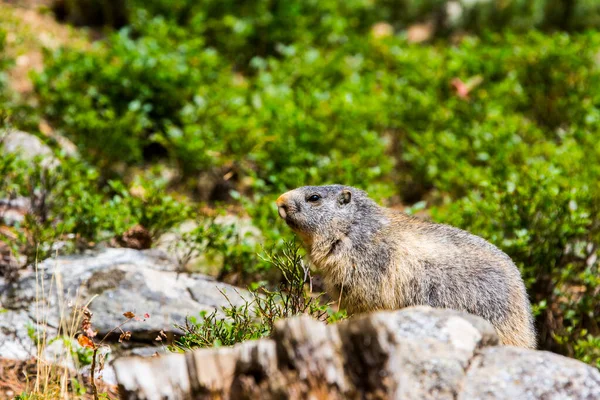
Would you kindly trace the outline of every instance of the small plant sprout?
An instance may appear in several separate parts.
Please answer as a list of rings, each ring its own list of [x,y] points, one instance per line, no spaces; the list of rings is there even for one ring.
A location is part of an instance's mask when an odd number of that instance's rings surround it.
[[[98,400],[99,396],[95,380],[96,369],[100,375],[104,368],[105,358],[104,354],[99,354],[99,350],[103,347],[109,347],[105,343],[106,339],[115,331],[120,331],[119,343],[130,340],[132,335],[131,331],[126,331],[122,329],[124,325],[132,321],[138,321],[145,322],[150,316],[147,312],[143,318],[138,317],[131,311],[126,312],[122,315],[127,319],[111,330],[99,341],[95,341],[98,332],[92,328],[92,313],[87,306],[83,306],[81,310],[83,317],[80,328],[81,330],[77,335],[77,340],[80,346],[93,350],[91,370],[91,381],[92,393],[94,400]]]
[[[333,303],[321,303],[322,294],[312,294],[312,280],[309,267],[303,260],[300,247],[294,241],[286,241],[280,251],[269,251],[261,258],[281,272],[282,279],[278,287],[269,289],[265,284],[257,284],[249,288],[251,299],[243,299],[243,304],[234,304],[225,292],[221,291],[229,306],[223,306],[220,311],[216,310],[211,313],[201,312],[199,321],[195,318],[187,318],[184,326],[176,326],[186,333],[170,349],[174,351],[183,351],[200,347],[227,346],[244,341],[270,336],[276,320],[301,314],[305,314],[327,323],[332,323],[346,317],[345,312],[332,309]]]

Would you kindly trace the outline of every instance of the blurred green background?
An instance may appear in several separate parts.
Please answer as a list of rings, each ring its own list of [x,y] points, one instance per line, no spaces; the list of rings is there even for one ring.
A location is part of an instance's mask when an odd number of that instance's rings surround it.
[[[272,202],[280,193],[300,185],[340,183],[361,187],[383,204],[460,227],[490,240],[509,254],[522,271],[533,304],[541,348],[573,356],[600,367],[600,281],[598,251],[600,240],[600,2],[593,0],[130,0],[61,0],[26,4],[41,20],[26,20],[22,4],[0,3],[0,114],[3,130],[20,129],[37,136],[54,149],[60,165],[48,169],[40,159],[33,162],[4,154],[0,160],[0,198],[30,197],[34,206],[23,222],[0,230],[13,255],[22,254],[29,262],[52,255],[60,241],[60,253],[78,251],[102,243],[127,246],[134,227],[143,231],[149,247],[163,234],[189,219],[208,221],[187,238],[203,253],[216,255],[218,277],[243,284],[262,279],[276,282],[278,278],[257,255],[263,247],[278,247],[291,232],[279,222]],[[214,223],[215,214],[224,212],[250,218],[260,233],[260,240],[251,240],[234,224],[228,228]],[[18,87],[13,81],[24,67],[18,61],[38,51],[44,54]],[[77,155],[65,154],[60,138],[66,138],[78,148]],[[45,29],[61,38],[53,42],[39,36]]]

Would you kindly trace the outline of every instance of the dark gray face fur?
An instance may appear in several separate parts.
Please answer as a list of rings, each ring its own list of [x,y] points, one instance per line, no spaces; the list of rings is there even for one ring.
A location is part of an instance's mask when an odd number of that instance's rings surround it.
[[[328,185],[326,186],[304,186],[285,193],[278,198],[276,202],[278,207],[279,214],[294,231],[309,237],[315,234],[326,237],[330,235],[336,236],[341,232],[348,231],[354,220],[360,204],[370,201],[365,192],[351,187],[339,185]]]

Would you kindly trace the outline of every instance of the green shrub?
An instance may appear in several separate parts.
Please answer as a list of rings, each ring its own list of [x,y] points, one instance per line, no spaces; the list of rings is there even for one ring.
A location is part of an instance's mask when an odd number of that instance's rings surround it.
[[[36,78],[36,87],[45,107],[46,115],[77,143],[93,162],[102,167],[113,161],[137,162],[151,142],[165,147],[171,158],[180,165],[185,176],[219,167],[225,167],[236,173],[239,180],[250,177],[252,186],[270,187],[275,191],[303,182],[345,181],[351,184],[374,181],[392,166],[382,157],[385,145],[374,129],[370,98],[374,87],[349,80],[359,67],[348,66],[344,54],[322,55],[315,48],[296,52],[290,48],[284,62],[256,59],[257,75],[251,82],[237,82],[234,76],[222,75],[210,70],[217,67],[218,57],[206,49],[190,55],[164,52],[158,41],[151,39],[134,41],[122,32],[104,46],[100,45],[88,53],[80,54],[70,51],[61,51],[49,57],[47,69]],[[302,74],[291,73],[298,65],[302,66]],[[213,63],[204,69],[197,69],[204,63]]]
[[[171,1],[161,0],[120,2],[112,0],[93,1],[87,0],[57,1],[57,15],[76,24],[91,25],[109,25],[117,28],[129,24],[141,35],[152,35],[157,17],[180,28],[177,35],[200,38],[243,68],[255,56],[265,57],[275,54],[278,45],[302,44],[322,47],[337,46],[356,36],[363,37],[376,22],[387,22],[397,30],[403,30],[416,23],[432,22],[435,36],[442,37],[466,31],[478,34],[487,32],[508,30],[526,32],[532,29],[578,31],[600,27],[600,5],[594,0],[481,0],[477,1],[421,0],[353,0],[349,1],[329,0],[255,0],[249,1],[229,0],[225,1],[205,0],[200,1],[184,0]]]
[[[216,48],[231,60],[244,68],[254,56],[263,57],[276,54],[277,45],[289,45],[293,43],[314,44],[325,46],[336,46],[346,41],[353,32],[364,33],[375,21],[375,2],[363,0],[338,1],[334,0],[294,0],[282,1],[262,0],[240,1],[233,0],[221,1],[210,0],[196,1],[179,1],[175,3],[163,0],[148,2],[134,0],[132,8],[133,19],[131,24],[145,34],[148,20],[157,15],[184,27],[189,35],[204,37],[207,44]]]
[[[156,38],[147,37],[136,40],[130,38],[128,31],[124,30],[108,38],[107,43],[99,43],[90,50],[83,52],[67,49],[46,54],[46,66],[44,71],[35,77],[35,86],[43,105],[46,116],[57,124],[68,137],[75,141],[84,153],[97,164],[106,167],[117,161],[129,163],[135,163],[141,161],[148,146],[153,142],[161,143],[153,137],[164,132],[165,127],[176,120],[178,111],[192,99],[197,86],[204,82],[214,79],[220,66],[218,56],[212,51],[199,48],[190,42],[173,48]]]
[[[13,227],[13,234],[18,236],[18,241],[11,240],[10,236],[4,238],[13,248],[15,252],[25,254],[27,263],[48,257],[56,250],[59,241],[71,250],[84,244],[98,240],[108,221],[112,220],[111,210],[103,206],[103,197],[94,184],[97,176],[93,170],[87,169],[73,161],[66,160],[57,166],[48,168],[48,163],[38,159],[33,164],[22,162],[18,156],[10,155],[3,158],[3,170],[6,183],[0,186],[0,198],[13,198],[22,197],[28,199],[30,208],[22,223]]]
[[[191,216],[191,207],[182,201],[178,200],[166,192],[168,181],[152,173],[148,177],[138,175],[129,187],[119,181],[110,181],[109,186],[116,194],[112,197],[110,205],[116,209],[124,209],[128,219],[124,219],[123,214],[114,222],[111,230],[117,234],[121,234],[134,223],[146,229],[150,238],[154,241],[168,231],[187,219]]]
[[[218,91],[211,87],[201,88],[200,103],[185,109],[183,129],[171,131],[171,141],[176,144],[175,154],[184,153],[186,148],[195,150],[187,157],[180,157],[193,165],[201,165],[204,154],[217,154],[219,165],[233,165],[234,170],[243,176],[251,177],[251,186],[276,192],[295,185],[322,182],[343,181],[353,185],[374,181],[390,169],[391,164],[383,158],[385,143],[374,130],[373,117],[377,109],[371,109],[373,102],[369,100],[372,90],[368,82],[350,82],[348,78],[360,68],[348,67],[342,53],[324,54],[313,48],[297,50],[290,48],[283,61],[255,59],[254,64],[258,70],[254,79],[247,83],[247,87],[228,90],[227,85]]]
[[[181,269],[194,269],[194,265],[190,265],[190,261],[202,257],[203,273],[210,269],[221,279],[229,275],[234,275],[238,281],[249,282],[254,277],[264,271],[265,263],[258,259],[256,255],[260,250],[261,244],[260,238],[256,237],[256,232],[241,227],[236,217],[231,221],[219,221],[217,217],[223,217],[227,214],[222,210],[211,215],[201,215],[195,217],[199,224],[194,228],[184,233],[176,232],[172,241],[168,243],[170,253],[174,255]]]
[[[132,194],[133,190],[114,180],[109,186],[101,184],[97,170],[77,160],[57,157],[57,164],[49,167],[47,160],[36,160],[33,164],[23,162],[17,155],[10,155],[0,158],[0,170],[5,178],[0,185],[0,198],[7,199],[22,197],[28,199],[31,206],[23,221],[12,227],[12,235],[0,237],[10,245],[16,253],[24,254],[28,264],[36,260],[42,260],[58,252],[62,254],[90,247],[99,242],[123,235],[130,228],[141,225],[148,233],[151,241],[184,220],[189,216],[189,207],[165,194],[165,185],[158,180],[148,181],[140,178],[137,182],[144,190],[142,197]]]
[[[482,182],[490,175],[506,177],[514,164],[519,165],[531,156],[531,145],[543,142],[551,145],[571,135],[579,139],[582,129],[590,129],[597,117],[598,103],[595,93],[598,86],[598,70],[593,61],[598,44],[598,35],[579,36],[575,39],[563,35],[543,36],[534,33],[525,36],[495,35],[485,40],[465,39],[459,46],[448,49],[412,47],[407,51],[391,52],[392,47],[384,47],[378,57],[382,58],[379,62],[394,66],[397,75],[388,74],[383,82],[389,94],[385,108],[390,110],[385,123],[396,134],[397,148],[401,151],[399,162],[401,170],[408,178],[400,176],[401,192],[414,190],[415,182],[426,190],[432,187],[447,194],[449,199],[462,197],[471,187]],[[466,83],[476,79],[480,81],[463,100],[450,85],[457,77]]]
[[[0,94],[5,90],[6,81],[7,77],[5,72],[12,63],[10,59],[5,55],[6,37],[6,31],[0,28]]]
[[[170,350],[177,351],[182,351],[205,347],[232,345],[243,341],[257,339],[270,336],[275,322],[279,319],[286,318],[296,315],[305,314],[326,322],[335,322],[346,317],[344,311],[335,312],[326,304],[321,304],[320,295],[314,297],[311,292],[311,280],[309,268],[303,261],[303,256],[298,246],[292,242],[285,242],[280,252],[271,252],[266,255],[265,261],[269,263],[283,275],[282,285],[271,291],[265,285],[257,284],[250,288],[250,298],[240,305],[233,305],[227,296],[227,293],[222,293],[229,302],[229,306],[225,306],[209,314],[205,312],[200,314],[200,319],[190,318],[186,320],[185,326],[177,326],[185,333]]]

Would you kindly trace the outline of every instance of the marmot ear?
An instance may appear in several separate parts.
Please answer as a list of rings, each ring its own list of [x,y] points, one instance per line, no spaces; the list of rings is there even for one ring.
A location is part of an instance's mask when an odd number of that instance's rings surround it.
[[[340,204],[343,205],[348,204],[351,200],[351,193],[349,190],[345,189],[344,189],[339,196],[339,198],[338,199]]]

